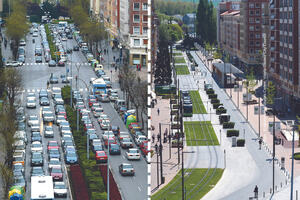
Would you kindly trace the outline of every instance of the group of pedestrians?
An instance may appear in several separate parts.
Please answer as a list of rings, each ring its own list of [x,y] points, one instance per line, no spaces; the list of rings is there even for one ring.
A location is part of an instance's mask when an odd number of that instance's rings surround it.
[[[166,128],[164,133],[163,135],[163,139],[162,141],[164,142],[162,143],[167,143],[168,140],[168,138],[170,143],[172,137],[174,136],[170,134],[168,134],[168,129]],[[156,137],[157,137],[157,142],[162,142],[160,141],[162,138],[161,139],[161,134],[158,133]],[[152,143],[156,142],[155,141],[155,134],[153,134],[152,137]]]

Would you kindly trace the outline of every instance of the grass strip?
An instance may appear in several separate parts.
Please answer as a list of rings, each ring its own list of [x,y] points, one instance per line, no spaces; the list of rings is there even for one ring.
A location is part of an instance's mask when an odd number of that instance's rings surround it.
[[[185,65],[175,65],[175,70],[177,75],[189,75],[190,73],[187,66]]]
[[[205,108],[199,93],[199,91],[195,91],[197,90],[193,91],[189,91],[192,101],[193,105],[193,114],[207,114],[207,112]]]

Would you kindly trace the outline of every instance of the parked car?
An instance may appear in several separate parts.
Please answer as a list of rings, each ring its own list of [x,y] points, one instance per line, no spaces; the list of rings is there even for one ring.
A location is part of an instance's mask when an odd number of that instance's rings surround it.
[[[40,100],[40,105],[45,106],[49,106],[50,104],[49,99],[46,97],[41,97]]]
[[[49,80],[50,84],[55,84],[59,83],[58,79],[59,78],[55,76],[51,76]]]
[[[35,97],[27,97],[26,106],[28,108],[36,108],[36,102]]]

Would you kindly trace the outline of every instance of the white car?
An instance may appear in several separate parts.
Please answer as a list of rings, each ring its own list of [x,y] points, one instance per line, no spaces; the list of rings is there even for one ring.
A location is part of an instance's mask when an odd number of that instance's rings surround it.
[[[22,63],[17,61],[7,61],[5,65],[7,67],[17,67],[22,65]]]
[[[147,141],[147,137],[143,135],[139,135],[138,138],[137,136],[135,140],[137,145],[139,146],[143,141]]]
[[[107,138],[110,138],[115,137],[114,133],[111,131],[104,131],[104,135],[103,133],[102,138],[103,140],[107,140]]]
[[[31,126],[31,132],[40,132],[40,125],[38,124],[39,125],[34,124],[32,125]]]
[[[36,32],[34,32],[32,36],[33,37],[38,37],[38,33]]]
[[[38,141],[34,141],[36,142],[32,142],[31,147],[31,152],[42,152],[43,151],[43,147],[41,143]]]
[[[110,100],[110,101],[114,101],[118,100],[118,94],[117,93],[113,93],[109,96]]]
[[[100,99],[101,102],[109,102],[110,100],[109,96],[106,94],[101,94]]]
[[[140,154],[139,150],[135,148],[131,148],[127,150],[126,155],[127,159],[130,160],[140,160],[141,155]]]
[[[102,120],[100,124],[100,128],[103,130],[105,130],[109,129],[110,125],[110,121],[108,120]]]
[[[26,107],[29,108],[36,108],[36,102],[35,97],[29,97],[27,98]]]
[[[66,121],[65,117],[62,115],[57,115],[56,120],[56,124],[59,125],[61,124],[59,123]]]
[[[57,197],[67,197],[67,188],[64,182],[54,182],[54,196]]]
[[[101,114],[98,119],[99,124],[100,123],[104,120],[109,120],[109,117],[105,114]]]
[[[51,138],[55,137],[54,136],[53,127],[51,126],[45,126],[44,135],[44,137]]]
[[[42,115],[47,112],[52,112],[51,108],[48,106],[43,106],[42,109]]]
[[[28,121],[28,125],[30,126],[35,125],[39,125],[39,120],[37,115],[30,115]]]
[[[50,169],[54,167],[61,168],[62,164],[61,166],[61,162],[59,158],[51,158],[48,164],[48,168]]]

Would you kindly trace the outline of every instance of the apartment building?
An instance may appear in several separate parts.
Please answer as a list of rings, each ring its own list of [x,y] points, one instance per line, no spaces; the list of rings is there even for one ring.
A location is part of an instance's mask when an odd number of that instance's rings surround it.
[[[221,48],[232,58],[236,58],[240,49],[240,21],[239,23],[240,17],[240,11],[238,10],[229,10],[224,12],[220,15],[219,32],[219,42],[220,48]]]
[[[248,71],[252,68],[255,74],[262,76],[263,72],[262,63],[262,46],[263,42],[262,38],[263,24],[264,16],[268,16],[269,9],[267,9],[269,5],[269,0],[242,0],[240,6],[240,48],[238,56],[240,63],[240,68],[244,71]]]
[[[299,55],[300,55],[299,50],[299,30],[299,25],[300,13],[299,15],[300,4],[298,0],[270,0],[270,43],[269,60],[270,64],[266,70],[268,75],[268,79],[273,81],[277,88],[277,95],[283,98],[283,103],[288,106],[295,110],[296,107],[299,107],[300,91],[300,85],[299,78],[300,74],[299,69],[300,60]]]
[[[132,65],[137,65],[146,66],[147,56],[147,49],[148,39],[147,35],[148,27],[148,0],[130,0],[129,3],[129,31],[130,35],[129,54],[129,64]]]

